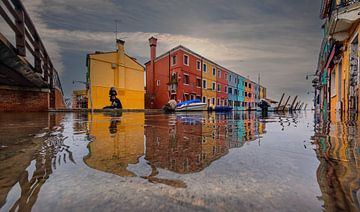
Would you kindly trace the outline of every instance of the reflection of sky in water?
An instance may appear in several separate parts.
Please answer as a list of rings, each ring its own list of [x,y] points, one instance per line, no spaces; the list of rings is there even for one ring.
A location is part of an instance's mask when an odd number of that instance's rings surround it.
[[[38,147],[33,159],[23,169],[29,173],[26,177],[30,184],[39,186],[39,191],[28,194],[28,201],[18,204],[24,208],[31,208],[35,211],[44,211],[50,208],[55,211],[74,210],[241,210],[283,210],[306,211],[321,210],[324,204],[326,209],[329,200],[334,201],[329,193],[327,182],[337,180],[343,186],[352,186],[352,190],[344,194],[357,198],[359,185],[356,188],[351,180],[340,178],[328,178],[330,167],[334,167],[334,172],[341,174],[340,166],[326,161],[315,149],[319,145],[311,143],[310,137],[314,135],[313,114],[309,112],[288,116],[272,115],[266,118],[259,117],[253,113],[223,114],[217,115],[213,114],[147,115],[136,113],[112,114],[57,114],[55,119],[50,117],[53,122],[50,128],[56,130],[42,138],[56,143],[55,147],[44,143]],[[21,195],[21,185],[14,179],[14,184],[0,192],[5,192],[6,202],[0,210],[6,211],[14,205]],[[359,179],[358,171],[355,166],[342,164],[351,172]],[[22,172],[9,171],[13,179],[21,178]],[[51,161],[48,166],[36,166],[47,161]],[[346,209],[351,210],[350,199],[347,204]],[[329,149],[326,145],[318,148]],[[34,179],[43,183],[36,184]]]

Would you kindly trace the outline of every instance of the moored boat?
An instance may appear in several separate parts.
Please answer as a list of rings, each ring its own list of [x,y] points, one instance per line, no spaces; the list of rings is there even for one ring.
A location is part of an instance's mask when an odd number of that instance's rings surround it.
[[[175,110],[176,111],[205,111],[207,107],[207,104],[200,101],[202,100],[191,100],[182,102],[177,104]]]
[[[214,110],[216,112],[229,112],[233,110],[234,109],[230,106],[216,106]]]

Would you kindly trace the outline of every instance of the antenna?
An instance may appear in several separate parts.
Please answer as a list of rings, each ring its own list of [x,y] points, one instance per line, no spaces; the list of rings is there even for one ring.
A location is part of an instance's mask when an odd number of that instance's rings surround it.
[[[115,35],[116,41],[118,38],[118,23],[120,22],[117,18],[115,21],[115,33],[114,31]]]

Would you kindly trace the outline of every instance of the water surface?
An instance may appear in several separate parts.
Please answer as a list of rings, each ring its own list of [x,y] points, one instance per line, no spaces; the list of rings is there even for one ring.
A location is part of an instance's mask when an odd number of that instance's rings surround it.
[[[312,112],[288,114],[269,114],[265,117],[255,112],[236,112],[225,114],[206,113],[160,114],[128,113],[50,113],[0,114],[0,211],[50,211],[100,211],[148,210],[233,211],[359,211],[360,192],[359,159],[359,137],[356,120],[336,121],[330,122],[315,118]]]

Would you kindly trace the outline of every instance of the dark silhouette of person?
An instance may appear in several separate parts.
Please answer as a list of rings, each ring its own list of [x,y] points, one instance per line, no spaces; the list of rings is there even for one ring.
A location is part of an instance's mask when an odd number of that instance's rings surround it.
[[[103,109],[122,109],[122,104],[120,100],[116,97],[117,95],[116,89],[113,87],[109,90],[109,94],[111,105],[109,106],[104,107]]]

